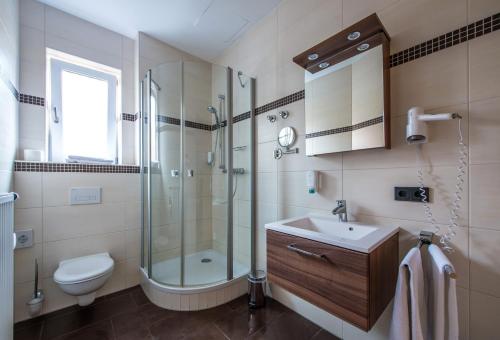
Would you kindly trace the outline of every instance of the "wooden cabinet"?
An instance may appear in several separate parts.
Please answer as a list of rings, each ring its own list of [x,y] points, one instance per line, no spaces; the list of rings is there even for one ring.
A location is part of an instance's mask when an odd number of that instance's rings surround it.
[[[269,281],[282,287],[307,301],[366,331],[372,327],[394,295],[398,269],[398,234],[394,235],[368,254],[355,251],[270,230],[267,230],[267,265]]]

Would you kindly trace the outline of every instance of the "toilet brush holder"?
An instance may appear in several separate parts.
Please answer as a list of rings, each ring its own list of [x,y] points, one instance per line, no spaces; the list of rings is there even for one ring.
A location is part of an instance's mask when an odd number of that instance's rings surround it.
[[[27,307],[28,314],[32,317],[36,316],[40,314],[42,310],[44,299],[44,295],[42,290],[38,288],[38,266],[37,259],[35,259],[35,271],[34,290],[33,292],[32,299],[26,303]]]
[[[32,317],[38,316],[41,313],[43,305],[44,299],[44,295],[42,290],[38,290],[31,300],[26,303],[28,314]]]

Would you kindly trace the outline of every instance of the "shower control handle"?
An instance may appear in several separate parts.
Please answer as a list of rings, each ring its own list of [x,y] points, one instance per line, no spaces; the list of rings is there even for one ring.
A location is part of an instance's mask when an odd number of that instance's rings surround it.
[[[187,169],[187,176],[190,177],[194,177],[194,170],[192,169]]]
[[[53,109],[54,115],[53,122],[56,124],[60,123],[59,122],[59,118],[57,113],[57,109],[54,105]]]
[[[177,169],[171,169],[171,177],[179,177],[180,173],[181,172]]]

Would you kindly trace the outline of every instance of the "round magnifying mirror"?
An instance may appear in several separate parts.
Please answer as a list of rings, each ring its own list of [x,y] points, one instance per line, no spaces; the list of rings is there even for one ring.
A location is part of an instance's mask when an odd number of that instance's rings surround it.
[[[285,127],[280,130],[278,137],[278,142],[281,147],[285,147],[287,148],[291,146],[295,142],[296,136],[294,129],[291,127]]]

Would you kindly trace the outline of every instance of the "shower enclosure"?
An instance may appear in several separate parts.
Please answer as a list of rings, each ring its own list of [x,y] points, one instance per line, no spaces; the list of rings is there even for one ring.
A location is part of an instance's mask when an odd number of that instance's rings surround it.
[[[216,299],[215,305],[243,293],[246,274],[255,269],[254,152],[254,80],[240,73],[234,74],[231,68],[203,62],[186,62],[164,63],[149,70],[141,84],[141,122],[140,126],[142,199],[142,256],[143,286],[147,295],[151,298],[163,293],[171,297],[178,294],[183,297],[178,299],[157,298],[157,303],[173,309],[186,309],[182,301],[188,301],[189,309],[201,309],[213,306],[215,302],[210,303],[209,293],[225,289],[224,299]],[[190,294],[196,294],[196,302],[185,296]]]

